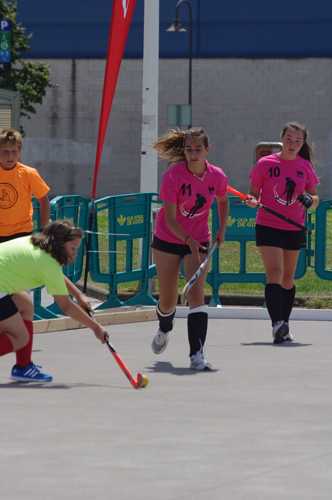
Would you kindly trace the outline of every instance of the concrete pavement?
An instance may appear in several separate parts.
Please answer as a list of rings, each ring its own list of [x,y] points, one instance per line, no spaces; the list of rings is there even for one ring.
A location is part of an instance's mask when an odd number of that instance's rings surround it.
[[[9,381],[9,374],[15,358],[12,354],[0,359],[1,432],[0,497],[4,500],[70,500],[74,499],[159,500],[254,500],[323,500],[331,498],[332,476],[332,355],[331,323],[327,321],[293,320],[290,325],[295,342],[273,346],[269,319],[210,319],[206,355],[215,371],[199,373],[189,370],[186,318],[177,318],[167,350],[159,356],[152,353],[150,345],[157,328],[157,322],[116,325],[108,327],[111,342],[135,377],[139,371],[150,378],[146,389],[134,390],[106,347],[98,342],[91,331],[86,329],[35,335],[33,361],[55,377],[52,384],[19,384]]]

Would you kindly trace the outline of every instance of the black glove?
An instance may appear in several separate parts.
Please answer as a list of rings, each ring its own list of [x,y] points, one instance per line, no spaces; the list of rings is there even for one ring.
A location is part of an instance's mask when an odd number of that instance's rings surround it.
[[[309,209],[313,203],[313,199],[311,195],[307,193],[303,193],[296,199],[307,209]]]

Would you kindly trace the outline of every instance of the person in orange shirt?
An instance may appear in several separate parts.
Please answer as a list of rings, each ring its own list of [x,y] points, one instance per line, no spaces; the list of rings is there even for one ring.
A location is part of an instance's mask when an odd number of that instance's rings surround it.
[[[32,217],[33,213],[32,200],[32,194],[39,201],[40,207],[41,227],[45,226],[49,221],[50,215],[50,205],[48,194],[50,189],[38,173],[36,169],[24,165],[18,161],[21,154],[23,142],[21,134],[13,129],[0,129],[0,243],[20,237],[32,234],[33,226]]]

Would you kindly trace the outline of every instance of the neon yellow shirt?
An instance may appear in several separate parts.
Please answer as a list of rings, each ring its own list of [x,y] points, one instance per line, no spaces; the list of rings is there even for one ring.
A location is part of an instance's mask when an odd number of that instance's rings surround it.
[[[0,244],[0,292],[4,292],[11,294],[39,287],[45,285],[49,295],[68,295],[68,291],[65,283],[61,265],[49,254],[39,248],[33,246],[30,240],[30,235]]]

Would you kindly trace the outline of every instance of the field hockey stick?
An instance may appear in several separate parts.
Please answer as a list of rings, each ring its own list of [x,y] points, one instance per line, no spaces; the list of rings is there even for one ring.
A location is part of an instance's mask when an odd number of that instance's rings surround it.
[[[189,291],[193,286],[196,282],[204,269],[208,263],[215,249],[218,245],[219,240],[215,240],[208,252],[205,259],[204,260],[198,269],[191,278],[186,284],[182,292],[181,297],[181,304],[186,306],[187,302],[187,298],[186,298]]]
[[[121,358],[118,354],[106,335],[105,334],[104,340],[116,361],[134,388],[137,389],[142,387],[146,387],[149,381],[145,375],[138,373],[137,380],[133,377],[129,370]],[[97,322],[94,315],[90,311],[86,309],[87,312],[92,319]]]
[[[269,208],[260,203],[256,204],[260,209],[264,210],[289,223],[311,234],[311,229],[277,212],[272,209]],[[244,200],[246,200],[250,199],[249,197],[229,186],[227,186],[227,191]]]

